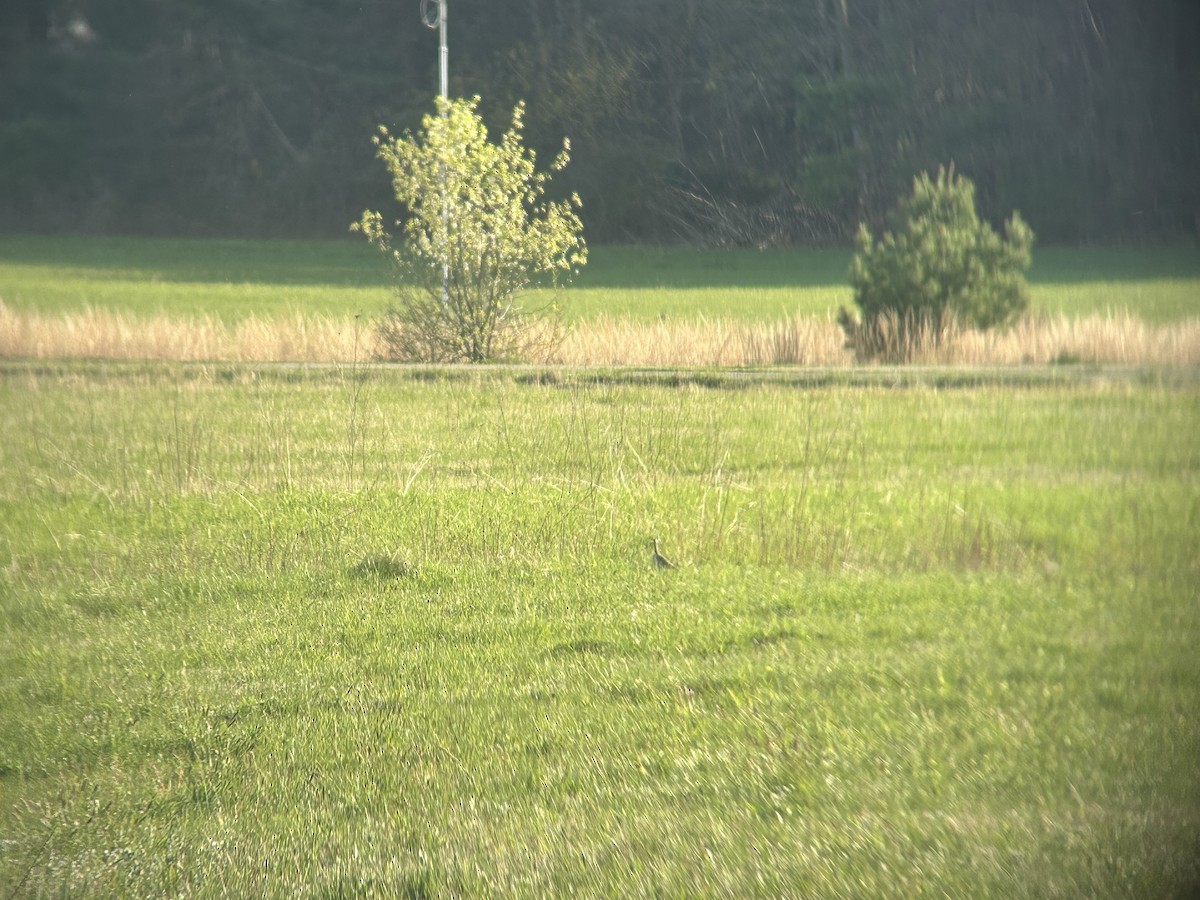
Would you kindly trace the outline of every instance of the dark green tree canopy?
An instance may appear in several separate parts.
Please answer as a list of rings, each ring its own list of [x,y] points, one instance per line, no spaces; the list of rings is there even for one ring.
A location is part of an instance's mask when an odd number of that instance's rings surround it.
[[[642,239],[752,245],[848,241],[861,219],[875,226],[915,174],[950,158],[976,179],[980,215],[993,222],[1015,207],[1047,241],[1175,239],[1196,233],[1200,196],[1200,5],[1193,0],[1042,0],[1036,3],[965,0],[450,0],[451,94],[482,97],[484,119],[499,130],[518,99],[528,102],[527,140],[545,154],[570,136],[574,163],[557,188],[582,195],[589,234],[596,241]],[[0,5],[0,229],[249,234],[336,234],[358,210],[383,204],[368,137],[380,121],[401,132],[431,110],[437,81],[436,36],[421,24],[417,0],[8,0]]]

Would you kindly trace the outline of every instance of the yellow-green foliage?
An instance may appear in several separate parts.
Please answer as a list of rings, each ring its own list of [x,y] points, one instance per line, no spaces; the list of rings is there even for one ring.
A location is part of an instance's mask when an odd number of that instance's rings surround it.
[[[470,100],[438,101],[438,114],[424,117],[421,134],[394,138],[382,126],[375,142],[391,176],[395,196],[409,214],[402,223],[404,248],[396,248],[379,212],[368,211],[351,227],[364,233],[394,264],[400,290],[400,305],[390,320],[390,341],[400,357],[434,361],[488,361],[520,350],[526,317],[518,302],[521,292],[535,281],[568,276],[587,261],[577,194],[564,201],[548,201],[544,196],[550,173],[536,171],[534,152],[523,145],[523,104],[515,106],[510,127],[496,144],[490,140],[477,108],[479,97]],[[550,171],[560,171],[567,165],[569,146],[566,140]]]

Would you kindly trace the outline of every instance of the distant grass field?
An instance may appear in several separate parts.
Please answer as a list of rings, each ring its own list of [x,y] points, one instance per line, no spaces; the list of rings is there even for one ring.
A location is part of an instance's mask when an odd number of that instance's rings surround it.
[[[1200,883],[1200,605],[1200,393],[1193,374],[856,372],[768,377],[615,373],[3,363],[0,375],[0,896],[492,896],[1183,897]],[[647,543],[654,535],[680,568],[656,572]]]
[[[252,316],[377,314],[390,301],[383,266],[369,246],[353,240],[320,242],[28,237],[0,236],[0,299],[11,308],[56,312],[90,307],[142,314],[217,315],[229,322]],[[837,250],[741,251],[600,247],[591,249],[591,261],[564,297],[563,309],[577,321],[606,316],[646,320],[697,316],[773,321],[798,315],[829,316],[852,301],[845,277],[851,253]],[[1037,248],[1031,277],[1035,309],[1074,316],[1113,311],[1131,313],[1155,323],[1200,316],[1200,253],[1193,249],[1121,250]]]

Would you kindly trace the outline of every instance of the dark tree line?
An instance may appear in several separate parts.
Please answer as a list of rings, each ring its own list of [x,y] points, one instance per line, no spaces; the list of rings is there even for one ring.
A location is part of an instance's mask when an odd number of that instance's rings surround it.
[[[1197,235],[1200,206],[1200,1],[1180,0],[449,0],[452,93],[481,95],[487,119],[501,127],[518,98],[528,101],[528,139],[548,155],[569,135],[575,159],[558,184],[581,194],[591,241],[652,240],[748,245],[846,242],[860,219],[875,223],[918,173],[951,161],[977,183],[980,208],[993,221],[1018,208],[1044,241],[1162,240]],[[436,37],[420,22],[418,0],[4,0],[0,5],[0,229],[256,235],[339,235],[364,207],[386,204],[389,186],[368,142],[377,123],[410,128],[431,108],[436,84]]]

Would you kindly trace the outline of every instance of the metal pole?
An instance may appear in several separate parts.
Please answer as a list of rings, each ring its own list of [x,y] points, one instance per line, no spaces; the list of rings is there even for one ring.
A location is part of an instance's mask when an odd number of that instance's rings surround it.
[[[423,23],[431,29],[436,28],[439,32],[439,93],[442,100],[442,108],[441,115],[444,120],[447,116],[448,89],[447,0],[437,0],[437,13],[436,18],[431,15],[434,0],[421,0],[421,15]],[[449,303],[449,231],[450,217],[446,167],[443,161],[440,173],[442,200],[442,223],[445,246],[442,267],[442,314],[446,315]]]
[[[447,0],[439,0],[439,67],[440,95],[443,101],[443,116],[446,115],[446,104],[448,100],[448,53],[447,30]],[[448,309],[448,295],[449,273],[448,261],[449,247],[449,206],[446,188],[445,177],[443,176],[442,194],[443,206],[442,212],[443,226],[447,241],[446,256],[443,261],[442,282],[442,299],[443,313]]]
[[[439,30],[439,54],[440,94],[443,100],[448,100],[448,54],[447,31],[447,0],[439,0],[439,16],[438,20]]]

